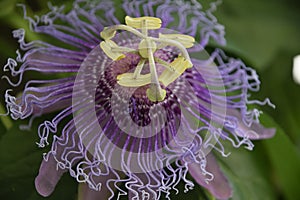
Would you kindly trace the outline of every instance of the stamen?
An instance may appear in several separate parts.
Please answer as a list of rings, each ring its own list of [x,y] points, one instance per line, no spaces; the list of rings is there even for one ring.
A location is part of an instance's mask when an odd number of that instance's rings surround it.
[[[159,82],[157,73],[156,68],[155,62],[153,54],[151,50],[148,50],[148,57],[150,69],[151,79],[151,84],[149,90],[148,88],[146,92],[148,99],[154,102],[159,101],[160,101],[164,100],[166,96],[166,90],[162,89]],[[150,40],[146,40],[149,46],[151,45]]]
[[[147,23],[147,28],[148,30],[152,30],[161,28],[161,23],[162,23],[161,19],[158,18],[145,16],[145,17],[132,18],[126,15],[125,20],[126,25],[130,26],[130,27],[138,29],[142,29],[143,25],[143,21],[146,21]]]
[[[186,48],[190,48],[194,45],[195,39],[191,36],[180,34],[163,34],[159,33],[159,38],[152,37],[148,36],[148,30],[159,29],[161,26],[161,19],[153,17],[143,17],[133,18],[126,15],[125,20],[126,25],[117,25],[106,28],[100,33],[101,37],[106,41],[99,43],[104,52],[109,57],[115,60],[121,59],[125,57],[124,52],[134,52],[139,54],[141,58],[134,72],[135,73],[125,73],[117,76],[118,84],[125,87],[138,87],[150,84],[149,89],[145,92],[150,101],[162,101],[166,96],[166,90],[161,88],[161,83],[166,87],[174,81],[188,68],[193,66]],[[141,40],[137,50],[125,47],[121,47],[119,46],[111,40],[115,35],[117,30],[121,30],[130,32],[142,39]],[[169,63],[158,58],[154,58],[154,52],[166,46],[172,46],[178,48],[181,52],[180,56],[171,63]],[[147,59],[150,70],[150,74],[140,74]],[[167,68],[158,76],[155,63],[158,63]],[[137,29],[141,29],[141,31],[135,30]]]
[[[146,94],[150,101],[155,102],[163,101],[165,99],[166,95],[166,90],[162,89],[159,89],[160,85],[158,88],[156,84],[151,83],[150,87],[151,88],[147,89]]]
[[[179,42],[186,48],[190,48],[194,45],[195,39],[192,37],[188,35],[178,34],[163,34],[159,33],[159,38],[162,39],[168,39],[175,40]]]
[[[100,33],[101,37],[103,35],[105,36],[110,34],[111,31],[122,30],[130,32],[139,37],[145,39],[148,37],[146,36],[140,32],[133,28],[132,27],[120,24],[121,25],[115,25],[107,28],[103,28],[105,29]],[[102,38],[105,39],[104,37]],[[108,31],[109,33],[107,33]]]
[[[138,53],[138,51],[134,49],[128,47],[124,47],[116,46],[117,47],[112,47],[111,50],[113,52],[119,52],[117,53],[125,52],[130,53],[128,52],[134,53]]]
[[[119,46],[116,43],[111,40],[106,40],[102,42],[101,41],[100,46],[106,55],[110,58],[115,61],[120,59],[125,58],[125,55],[121,53],[115,52],[112,51],[112,48],[116,48]]]
[[[118,84],[122,86],[129,87],[139,87],[150,84],[151,80],[151,74],[149,73],[150,74],[141,75],[141,74],[137,77],[135,79],[134,74],[135,73],[125,73],[117,76]]]
[[[146,60],[147,59],[143,59],[141,58],[134,72],[133,78],[135,79],[140,75]]]
[[[159,80],[163,85],[167,87],[170,83],[174,82],[187,68],[191,68],[192,67],[192,63],[181,56],[180,56],[173,61],[173,62],[168,65],[167,69],[165,69],[162,73],[159,78]],[[165,66],[164,64],[163,66]]]
[[[142,20],[141,25],[142,29],[142,33],[147,37],[148,37],[148,33],[147,20],[145,19],[146,20]]]
[[[104,40],[108,40],[111,39],[115,36],[116,32],[116,30],[115,30],[110,27],[105,27],[103,31],[101,33],[100,31],[100,35]]]
[[[152,53],[153,54],[156,50],[156,43],[148,39],[143,39],[140,43],[138,49],[139,47],[139,52],[142,57],[144,58],[148,58],[149,54],[148,53],[149,49]]]
[[[125,73],[117,76],[118,84],[122,86],[129,87],[140,87],[145,85],[150,84],[151,80],[151,74],[140,75],[143,67],[146,60],[141,58],[134,72],[135,73]]]
[[[178,48],[186,59],[189,60],[191,60],[189,55],[185,47],[179,42],[174,40],[168,39],[157,38],[149,37],[149,39],[153,40],[153,41],[161,43],[165,43],[167,45],[174,46]]]

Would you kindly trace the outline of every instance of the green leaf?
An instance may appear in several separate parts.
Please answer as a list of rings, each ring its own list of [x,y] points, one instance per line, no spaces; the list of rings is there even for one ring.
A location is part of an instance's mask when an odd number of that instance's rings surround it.
[[[249,1],[231,0],[226,0],[220,5],[215,13],[219,22],[225,26],[227,43],[227,49],[243,57],[248,59],[251,64],[261,69],[271,60],[280,49],[292,49],[295,51],[299,51],[300,45],[300,39],[299,35],[300,29],[300,25],[299,2],[288,0],[291,3],[287,3],[287,0],[254,0]]]
[[[277,125],[273,119],[265,114],[261,118],[262,123],[268,126],[276,127],[277,131],[275,137],[269,140],[263,141],[265,147],[269,157],[273,171],[273,176],[277,179],[277,183],[287,199],[293,200],[299,198],[300,194],[299,186],[300,172],[300,157],[299,153],[293,144],[288,137],[280,127],[281,126]]]
[[[0,106],[0,121],[1,121],[0,125],[1,123],[0,128],[1,132],[0,135],[4,133],[5,132],[1,130],[9,130],[13,125],[13,124],[10,118],[8,117],[10,116],[1,116],[1,114],[5,114],[6,112],[6,111],[2,105],[1,103]],[[2,127],[3,125],[3,129]]]
[[[262,86],[259,95],[258,99],[264,99],[265,97],[269,97],[276,107],[276,109],[271,109],[266,107],[266,110],[284,131],[292,140],[292,142],[298,146],[298,150],[300,150],[300,136],[299,132],[300,126],[299,120],[300,122],[300,86],[295,83],[292,78],[292,67],[293,53],[288,50],[282,50],[277,53],[272,61],[268,65],[265,70],[260,73],[260,77],[262,81]]]
[[[35,143],[35,139],[34,134],[24,131],[20,131],[17,124],[13,124],[15,125],[4,135],[2,137],[0,141],[0,158],[1,162],[0,169],[0,199],[24,199],[28,194],[28,193],[33,186],[33,179],[37,172],[39,163],[41,160],[41,151],[38,151]]]
[[[177,188],[179,191],[179,193],[177,195],[173,189],[171,192],[170,199],[179,200],[185,199],[194,200],[214,200],[214,198],[210,193],[195,182],[194,183],[194,188],[185,193],[184,191],[185,187],[183,186],[185,186],[183,182],[180,182]],[[193,178],[190,176],[188,176],[188,179],[192,181],[193,181]],[[162,198],[160,199],[164,200],[167,198]]]
[[[217,155],[219,158],[220,163],[233,188],[233,199],[277,199],[279,195],[289,200],[297,199],[300,195],[299,187],[300,167],[300,155],[296,148],[280,127],[280,126],[276,124],[274,120],[266,114],[263,114],[260,119],[262,124],[263,124],[267,127],[274,127],[277,129],[276,134],[273,138],[257,142],[253,152],[243,149],[233,149],[226,145],[226,149],[232,153],[227,159]]]
[[[0,7],[1,11],[0,14],[0,18],[3,18],[10,14],[14,10],[17,0],[2,0],[0,3]]]
[[[218,161],[220,161],[220,165],[231,184],[233,189],[233,193],[232,200],[251,199],[260,199],[269,200],[276,199],[275,196],[274,190],[271,183],[268,169],[269,165],[268,161],[264,157],[264,151],[256,146],[255,151],[250,151],[242,148],[236,149],[230,146],[231,145],[226,145],[227,151],[232,153],[227,157],[225,158],[216,153],[217,158],[218,156]]]
[[[39,166],[42,160],[42,154],[46,149],[40,150],[35,143],[38,139],[36,135],[37,130],[29,131],[21,131],[19,128],[19,124],[15,123],[13,127],[2,136],[0,142],[0,163],[1,161],[0,170],[0,199],[22,199],[39,200],[46,199],[37,194],[34,184],[35,176],[38,174]],[[76,182],[71,178],[66,178],[59,183],[53,195],[50,196],[49,199],[75,199],[76,191]]]

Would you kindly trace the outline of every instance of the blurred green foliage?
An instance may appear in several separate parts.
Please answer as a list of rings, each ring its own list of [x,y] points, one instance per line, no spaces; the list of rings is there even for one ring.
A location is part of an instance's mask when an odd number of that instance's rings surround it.
[[[300,54],[300,2],[295,0],[254,0],[250,1],[232,0],[224,0],[215,13],[220,23],[225,25],[226,29],[227,46],[223,47],[229,55],[242,58],[248,65],[257,69],[262,81],[262,88],[258,94],[254,94],[253,98],[263,99],[268,96],[276,106],[275,110],[265,107],[261,108],[269,115],[263,115],[261,120],[266,127],[277,127],[277,134],[273,139],[255,142],[256,146],[254,151],[250,152],[243,149],[227,149],[233,153],[227,159],[219,158],[220,164],[231,183],[234,190],[234,195],[232,199],[291,199],[298,199],[300,195],[299,186],[300,182],[300,86],[294,83],[291,77],[293,56]],[[11,125],[11,120],[1,117],[0,126],[0,199],[26,199],[30,200],[47,199],[76,199],[77,183],[67,173],[62,179],[53,195],[48,198],[43,198],[36,193],[34,186],[34,179],[37,174],[44,150],[40,150],[35,143],[38,139],[36,127],[39,123],[35,122],[30,131],[23,131],[19,129],[20,122],[15,122]],[[11,30],[23,27],[27,32],[25,40],[29,41],[40,38],[28,29],[28,22],[24,20],[21,8],[16,7],[16,3],[23,3],[27,5],[27,11],[29,16],[39,15],[47,12],[47,1],[39,0],[0,0],[0,66],[5,65],[7,57],[15,57],[15,51],[18,47],[17,43],[12,37]],[[197,185],[194,190],[185,195],[182,191],[178,196],[172,195],[172,199],[182,199],[187,198],[191,200],[214,199],[209,194]],[[4,91],[8,86],[5,81],[1,81],[0,90],[0,95],[4,96]],[[60,0],[51,0],[53,5],[62,5]],[[119,9],[117,16],[123,16],[124,12]],[[70,6],[72,1],[63,1]],[[4,105],[2,97],[0,103]],[[23,121],[23,125],[29,121]]]

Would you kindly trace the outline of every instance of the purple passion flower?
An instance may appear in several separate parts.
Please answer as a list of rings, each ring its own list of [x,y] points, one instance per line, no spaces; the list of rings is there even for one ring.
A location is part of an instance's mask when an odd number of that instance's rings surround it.
[[[68,14],[63,13],[63,7],[50,6],[51,12],[39,18],[31,18],[25,15],[33,31],[53,39],[49,42],[41,41],[33,41],[28,43],[24,41],[24,30],[17,30],[12,33],[21,46],[16,59],[9,59],[3,70],[11,75],[4,76],[14,88],[24,85],[23,93],[18,98],[12,95],[13,88],[6,91],[5,98],[10,116],[14,119],[32,118],[55,111],[59,113],[52,119],[39,125],[38,133],[40,140],[37,145],[42,148],[51,144],[51,150],[45,154],[38,174],[35,180],[36,190],[43,196],[49,196],[53,191],[62,174],[67,172],[81,184],[80,199],[111,199],[119,195],[128,195],[128,199],[159,199],[163,196],[168,198],[171,190],[177,191],[176,187],[181,180],[185,183],[185,192],[193,188],[194,184],[188,177],[188,172],[196,182],[208,190],[218,199],[227,199],[232,195],[231,186],[218,166],[212,152],[228,156],[223,145],[227,142],[237,148],[243,146],[251,150],[253,146],[252,139],[261,139],[273,137],[275,130],[263,128],[258,119],[261,112],[256,109],[248,110],[248,104],[270,104],[267,98],[265,102],[249,99],[249,92],[259,90],[260,83],[254,70],[244,65],[242,61],[228,57],[219,49],[215,49],[209,55],[205,50],[209,40],[225,46],[223,26],[218,23],[212,12],[215,8],[215,2],[206,12],[197,1],[124,1],[121,8],[126,14],[125,20],[116,17],[115,4],[105,1],[87,1],[76,0]],[[35,71],[44,75],[21,85],[24,72]],[[9,77],[18,77],[16,83]],[[125,185],[125,190],[120,188]]]

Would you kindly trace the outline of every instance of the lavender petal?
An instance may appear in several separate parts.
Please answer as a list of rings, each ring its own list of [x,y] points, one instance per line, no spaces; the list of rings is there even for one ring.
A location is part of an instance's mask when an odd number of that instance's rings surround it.
[[[207,163],[206,170],[212,174],[213,174],[213,179],[208,181],[207,182],[207,177],[204,176],[201,169],[199,165],[195,163],[190,163],[188,164],[188,168],[189,172],[198,184],[204,187],[210,191],[216,198],[221,199],[226,199],[230,198],[232,194],[232,190],[228,181],[221,170],[220,169],[217,162],[212,154],[208,154],[206,157]]]

